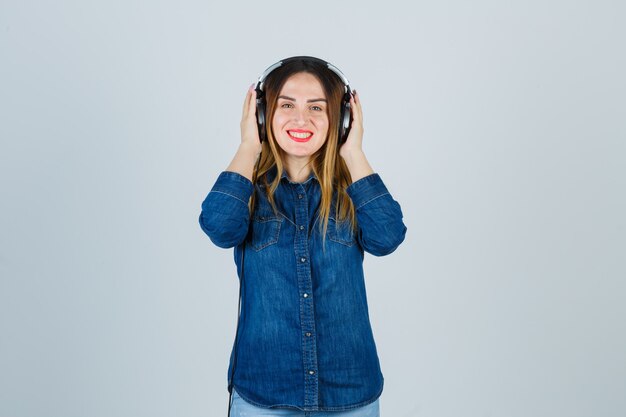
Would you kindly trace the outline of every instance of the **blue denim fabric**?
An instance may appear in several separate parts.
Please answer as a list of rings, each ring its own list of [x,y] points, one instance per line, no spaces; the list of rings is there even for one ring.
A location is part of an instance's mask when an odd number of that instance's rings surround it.
[[[293,409],[281,408],[265,408],[257,407],[248,403],[240,397],[236,390],[233,390],[232,409],[229,417],[380,417],[380,408],[379,399],[369,404],[356,408],[345,411],[333,411],[329,412],[321,411],[301,411]]]
[[[278,214],[274,213],[265,195],[261,180],[255,186],[249,179],[235,172],[223,171],[203,202],[199,221],[202,229],[217,247],[234,248],[234,258],[240,280],[242,251],[245,243],[245,264],[238,338],[237,358],[233,380],[228,382],[229,391],[233,386],[248,403],[261,407],[289,407],[307,411],[339,411],[353,409],[374,402],[382,392],[384,379],[381,370],[369,318],[363,270],[364,251],[379,257],[393,252],[404,239],[406,231],[400,206],[391,196],[377,173],[366,176],[348,186],[346,190],[356,209],[358,231],[354,234],[347,222],[337,222],[333,210],[329,221],[325,252],[322,251],[322,237],[317,224],[317,215],[321,199],[320,187],[313,173],[302,183],[290,182],[285,171],[275,194]],[[247,203],[255,187],[257,192],[254,214],[250,219]],[[235,350],[233,346],[228,371],[230,377]],[[268,173],[268,183],[276,174],[275,168]]]

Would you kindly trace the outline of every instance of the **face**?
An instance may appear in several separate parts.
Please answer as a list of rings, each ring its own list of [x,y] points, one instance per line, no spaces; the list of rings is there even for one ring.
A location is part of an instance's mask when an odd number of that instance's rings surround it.
[[[272,123],[272,127],[277,143],[286,154],[288,159],[299,159],[308,161],[309,157],[321,148],[325,141],[328,132],[329,122],[327,111],[327,99],[322,86],[316,77],[308,73],[297,73],[288,78],[280,92]]]

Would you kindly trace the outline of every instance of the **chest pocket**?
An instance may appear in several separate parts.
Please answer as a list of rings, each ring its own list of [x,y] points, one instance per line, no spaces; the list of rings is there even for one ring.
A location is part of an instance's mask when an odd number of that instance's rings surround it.
[[[255,251],[259,251],[278,242],[283,219],[280,215],[276,215],[272,212],[267,213],[255,213],[252,220],[252,230],[250,244]]]
[[[352,246],[355,242],[355,235],[352,230],[350,222],[346,220],[341,222],[337,221],[334,216],[329,217],[328,230],[328,238],[333,241],[347,246]]]

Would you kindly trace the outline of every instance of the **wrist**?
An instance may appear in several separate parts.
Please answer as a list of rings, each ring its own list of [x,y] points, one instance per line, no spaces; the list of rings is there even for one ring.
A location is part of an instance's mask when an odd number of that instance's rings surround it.
[[[239,147],[237,152],[241,154],[244,154],[248,156],[256,158],[261,152],[262,147],[254,144],[245,143],[241,143]]]
[[[344,161],[345,159],[346,164],[348,164],[357,160],[362,160],[365,156],[364,152],[360,149],[352,149],[339,154],[343,157]]]
[[[353,183],[364,177],[373,173],[375,173],[369,164],[363,151],[359,149],[350,151],[345,154],[342,154],[342,156],[350,173]]]

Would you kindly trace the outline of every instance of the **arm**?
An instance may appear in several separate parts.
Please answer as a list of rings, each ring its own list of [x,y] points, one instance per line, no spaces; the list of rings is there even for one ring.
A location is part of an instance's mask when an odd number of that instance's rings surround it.
[[[233,247],[243,242],[247,234],[249,222],[249,215],[248,202],[253,190],[253,185],[250,180],[238,173],[224,170],[219,176],[214,185],[202,204],[202,208],[199,218],[199,222],[202,229],[216,246],[223,248]]]
[[[343,158],[350,173],[353,183],[366,176],[374,173],[362,149],[363,128],[362,117],[362,112],[360,98],[355,90],[353,95],[350,100],[352,117],[350,132],[344,144],[340,147],[339,154]]]
[[[404,240],[407,229],[402,220],[403,216],[400,205],[392,197],[378,174],[374,173],[362,149],[363,126],[362,121],[362,110],[359,96],[355,91],[350,100],[353,118],[350,132],[346,141],[340,148],[340,154],[343,158],[350,172],[353,182],[345,189],[355,207],[358,226],[358,232],[357,239],[365,251],[377,256],[382,256],[393,252],[400,244]]]
[[[241,143],[230,165],[220,175],[202,204],[202,209],[199,219],[201,228],[218,247],[227,248],[240,244],[246,238],[249,222],[249,214],[248,203],[254,189],[252,182],[252,176],[254,165],[261,150],[255,113],[256,94],[251,85],[244,102],[241,124]]]
[[[248,90],[244,103],[242,118],[240,125],[241,131],[241,143],[232,161],[226,170],[238,173],[243,176],[252,181],[253,168],[260,153],[261,153],[262,147],[259,137],[256,119],[256,92],[253,88],[253,83]]]
[[[403,216],[399,203],[394,200],[378,174],[374,173],[353,183],[345,189],[353,202],[355,207],[358,227],[357,240],[364,250],[376,256],[383,256],[391,253],[404,241],[407,229],[402,220]]]

